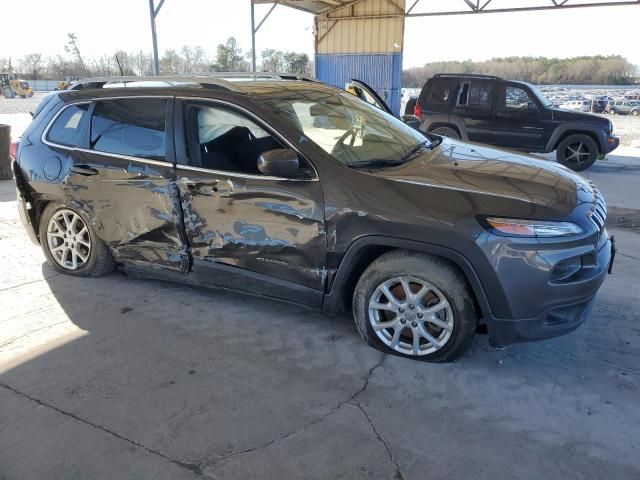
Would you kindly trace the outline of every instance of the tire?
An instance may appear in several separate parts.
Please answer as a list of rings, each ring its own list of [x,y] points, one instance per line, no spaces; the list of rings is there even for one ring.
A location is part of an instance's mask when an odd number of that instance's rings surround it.
[[[558,162],[575,171],[582,171],[587,169],[592,166],[596,159],[598,154],[598,148],[596,142],[590,136],[582,134],[572,134],[563,139],[558,145],[556,153],[556,157]]]
[[[460,134],[454,129],[450,127],[437,127],[437,128],[430,130],[430,132],[438,135],[454,139],[460,139]]]
[[[353,314],[358,331],[365,342],[381,351],[415,359],[432,362],[449,362],[460,356],[472,343],[477,327],[477,316],[471,292],[463,275],[454,267],[440,258],[425,254],[399,250],[395,250],[382,255],[366,268],[359,280],[353,293]],[[403,280],[415,296],[423,287],[428,289],[420,298],[408,299],[402,285]],[[398,295],[395,303],[383,294],[383,285],[388,285],[392,296]],[[375,330],[372,325],[387,322],[394,322],[396,326]],[[425,332],[441,345],[437,346],[421,333]],[[418,346],[416,351],[413,332],[418,332]],[[438,311],[429,315],[427,309],[439,307]],[[377,309],[372,305],[382,305],[386,309]],[[396,336],[399,340],[393,348]],[[430,321],[439,322],[438,327]]]
[[[411,97],[407,102],[405,106],[405,110],[404,114],[407,115],[414,115],[414,109],[417,102],[417,98],[415,98]]]
[[[61,203],[51,203],[46,207],[41,216],[39,227],[40,237],[40,242],[46,258],[51,267],[58,272],[76,276],[98,276],[108,274],[113,270],[115,265],[113,257],[105,243],[99,239],[93,227],[84,214],[73,208]],[[75,225],[67,224],[66,219],[74,219],[73,215],[78,216]],[[65,248],[67,241],[76,248]],[[82,233],[82,227],[86,227],[86,233]],[[57,223],[51,221],[55,216]],[[57,225],[62,226],[61,230]],[[73,236],[69,233],[73,231]],[[72,250],[77,251],[77,255]]]
[[[5,87],[3,91],[3,96],[4,94],[5,98],[11,99],[15,97],[15,92],[9,87]]]
[[[630,112],[632,116],[637,116],[639,115],[639,111],[637,110],[633,110]]]
[[[610,115],[616,115],[616,111],[613,109],[612,109],[609,111]]]

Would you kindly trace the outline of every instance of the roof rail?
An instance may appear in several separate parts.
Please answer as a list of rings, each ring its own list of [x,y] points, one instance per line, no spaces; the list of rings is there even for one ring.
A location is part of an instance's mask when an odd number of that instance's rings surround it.
[[[435,74],[434,77],[445,77],[449,76],[454,77],[480,78],[489,79],[500,80],[503,78],[496,76],[480,74],[458,73],[438,73],[440,74]]]
[[[186,86],[190,85],[197,86],[216,86],[226,88],[230,90],[238,90],[233,84],[233,80],[248,79],[269,79],[315,81],[315,79],[301,75],[285,73],[257,72],[209,72],[181,75],[157,76],[129,76],[95,77],[83,79],[73,83],[68,90],[94,89],[101,88],[126,88],[128,84],[132,83],[131,87],[161,87]]]

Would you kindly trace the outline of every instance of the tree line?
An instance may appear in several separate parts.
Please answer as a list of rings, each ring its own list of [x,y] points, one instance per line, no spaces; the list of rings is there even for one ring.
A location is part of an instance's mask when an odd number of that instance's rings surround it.
[[[613,55],[611,56],[586,56],[562,59],[556,58],[534,57],[517,57],[495,58],[486,61],[476,62],[470,60],[460,61],[430,62],[421,67],[410,68],[403,71],[403,87],[414,88],[421,88],[427,79],[438,73],[457,73],[493,75],[508,79],[524,81],[536,84],[593,84],[614,85],[631,84],[637,81],[638,68],[622,56]]]
[[[85,77],[122,75],[129,76],[139,76],[152,75],[154,71],[152,54],[142,50],[131,52],[119,50],[110,55],[95,57],[83,55],[77,36],[69,32],[67,42],[64,46],[64,54],[46,56],[40,53],[31,53],[15,61],[8,57],[0,57],[0,72],[18,73],[27,80],[48,79],[56,80],[65,79],[77,79]],[[166,49],[159,60],[161,74],[184,74],[229,71],[251,71],[251,52],[244,52],[239,43],[233,36],[217,46],[214,55],[210,57],[203,47],[186,45],[179,49]],[[313,75],[313,64],[307,54],[269,49],[264,49],[257,59],[257,70]]]

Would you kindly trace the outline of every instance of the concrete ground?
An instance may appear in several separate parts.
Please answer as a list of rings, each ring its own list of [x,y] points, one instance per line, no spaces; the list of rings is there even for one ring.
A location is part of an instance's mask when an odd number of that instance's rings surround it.
[[[558,339],[493,350],[483,335],[478,336],[469,352],[455,364],[435,365],[384,355],[362,343],[350,318],[331,317],[290,305],[214,290],[198,290],[166,283],[126,278],[118,273],[95,279],[82,279],[56,274],[45,264],[41,250],[30,243],[18,219],[11,180],[0,184],[0,479],[277,479],[300,478],[327,479],[640,479],[640,233],[633,229],[613,229],[620,250],[613,275],[606,279],[590,320],[574,333]],[[599,162],[589,174],[609,197],[610,207],[640,209],[637,162],[630,170]]]

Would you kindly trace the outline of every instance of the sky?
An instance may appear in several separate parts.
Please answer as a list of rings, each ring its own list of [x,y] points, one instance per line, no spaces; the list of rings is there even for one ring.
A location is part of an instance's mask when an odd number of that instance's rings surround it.
[[[637,34],[640,23],[640,6],[626,6],[550,11],[440,17],[406,18],[403,68],[419,66],[431,61],[456,60],[482,60],[504,56],[536,56],[563,57],[602,54],[619,54],[640,66],[640,40]],[[14,61],[29,53],[40,52],[46,55],[63,54],[68,32],[76,33],[82,55],[96,57],[122,49],[128,51],[151,50],[148,0],[67,0],[60,2],[49,0],[29,0],[29,14],[11,15],[10,21],[3,22],[0,32],[0,57],[12,57]],[[249,0],[166,0],[157,20],[159,52],[169,48],[179,49],[183,45],[202,46],[212,57],[218,44],[233,36],[238,39],[244,52],[251,50]],[[279,5],[257,34],[257,51],[267,48],[302,52],[313,56],[312,15]],[[256,16],[258,21],[270,7],[264,5],[256,5]]]

